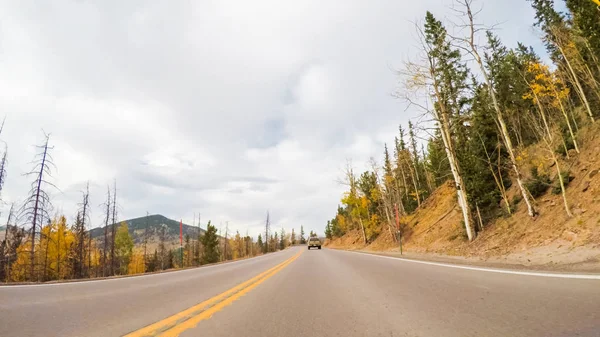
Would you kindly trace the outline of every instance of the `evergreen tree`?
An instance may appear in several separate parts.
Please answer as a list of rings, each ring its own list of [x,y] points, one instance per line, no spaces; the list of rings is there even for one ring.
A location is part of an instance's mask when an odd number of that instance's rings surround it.
[[[300,244],[306,244],[305,233],[302,225],[301,224],[300,239]]]
[[[331,221],[327,221],[326,229],[325,230],[325,234],[326,238],[331,240],[332,238],[332,234]]]
[[[260,234],[258,235],[257,244],[258,246],[261,251],[263,251],[264,247],[262,246],[264,246],[262,238],[262,235]]]
[[[564,24],[563,17],[554,9],[554,0],[529,0],[536,13],[535,17],[536,21],[534,25],[540,28],[545,35],[544,40],[547,51],[556,62],[560,58],[560,53],[553,42],[553,38],[552,27],[561,26]]]
[[[85,257],[84,253],[86,238],[86,233],[84,225],[82,219],[81,212],[77,212],[75,223],[71,229],[75,234],[75,241],[72,247],[72,252],[70,253],[72,265],[72,270],[73,268],[75,278],[82,278],[85,261]]]
[[[330,221],[331,229],[331,234],[332,238],[337,237],[341,237],[344,233],[341,228],[339,224],[338,220],[340,216],[340,208],[338,205],[338,214]]]
[[[186,234],[184,240],[185,244],[183,248],[185,253],[184,256],[184,263],[188,265],[186,266],[190,266],[191,264],[192,253],[191,250],[191,238],[189,234]]]
[[[282,250],[286,248],[285,234],[285,230],[282,228],[281,230],[279,246],[280,250]]]
[[[158,252],[155,248],[155,251],[153,255],[146,261],[146,266],[145,270],[148,272],[153,272],[158,270],[159,261],[158,256]]]
[[[600,33],[599,6],[592,1],[588,0],[565,0],[566,6],[570,10],[571,14],[572,25],[584,39],[582,49],[588,56],[590,62],[597,62],[597,58],[600,57]],[[593,57],[595,54],[596,60]]]
[[[506,168],[509,166],[506,152],[499,142],[500,138],[495,122],[493,109],[490,104],[489,92],[485,86],[474,83],[475,89],[472,106],[471,126],[468,139],[463,157],[466,187],[470,198],[471,208],[474,213],[478,207],[484,209],[486,214],[496,209],[500,198],[500,191],[496,183],[496,178],[506,189],[511,185]],[[490,170],[486,159],[489,154],[494,156],[493,170]],[[495,172],[499,173],[499,177],[494,177]],[[483,218],[481,222],[485,222],[488,218]]]
[[[406,149],[404,141],[404,132],[401,125],[399,128],[400,132],[400,137],[395,137],[395,149],[394,153],[395,159],[394,180],[394,186],[396,189],[396,202],[400,204],[405,211],[410,212],[416,208],[416,206],[409,197],[409,186],[407,180],[406,167],[404,157],[405,157]]]
[[[434,134],[428,141],[428,156],[426,164],[429,171],[431,172],[434,179],[434,183],[436,187],[441,185],[447,180],[451,178],[452,174],[450,168],[446,155],[443,142],[441,138],[440,130],[436,129]]]
[[[467,236],[470,241],[474,238],[472,223],[472,217],[469,207],[469,203],[462,171],[462,166],[459,162],[457,144],[464,141],[466,132],[465,121],[465,116],[468,106],[468,98],[466,94],[467,85],[466,81],[468,74],[466,66],[462,60],[460,50],[454,49],[448,38],[447,32],[442,23],[435,18],[431,12],[427,12],[424,30],[424,48],[427,53],[428,64],[427,69],[430,79],[429,85],[433,91],[434,109],[433,113],[435,120],[438,124],[453,177],[461,210],[463,214],[463,220]]]
[[[384,181],[391,180],[393,176],[393,170],[389,153],[388,149],[387,144],[384,144],[384,173],[386,177],[390,177],[386,180],[384,178]]]
[[[165,243],[166,239],[166,227],[162,224],[159,230],[159,235],[158,256],[158,261],[157,268],[159,268],[159,270],[163,270],[167,268],[166,265],[167,255],[167,251]]]
[[[210,220],[207,225],[206,231],[201,238],[201,243],[204,248],[204,252],[202,258],[202,264],[213,263],[218,262],[220,254],[219,249],[219,238],[217,235],[217,228],[211,224]]]
[[[278,233],[276,232],[272,235],[269,241],[269,248],[270,252],[274,252],[277,251],[278,247],[279,240],[278,237]]]

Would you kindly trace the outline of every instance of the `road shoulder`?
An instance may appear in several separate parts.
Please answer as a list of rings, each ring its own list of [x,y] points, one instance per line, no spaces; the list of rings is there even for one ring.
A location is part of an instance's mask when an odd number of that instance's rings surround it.
[[[489,268],[509,270],[556,273],[571,273],[596,274],[600,274],[600,261],[593,259],[583,262],[563,264],[554,263],[538,264],[523,264],[504,261],[501,258],[485,260],[480,258],[474,257],[453,256],[440,254],[428,253],[403,252],[403,254],[392,251],[377,251],[357,249],[349,249],[326,247],[329,249],[344,251],[355,252],[388,257],[394,257],[409,260],[447,264],[470,267]]]

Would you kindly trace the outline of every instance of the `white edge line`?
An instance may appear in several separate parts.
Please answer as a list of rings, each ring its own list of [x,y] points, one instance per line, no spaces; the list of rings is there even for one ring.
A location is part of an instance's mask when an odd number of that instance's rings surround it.
[[[38,287],[61,286],[81,284],[87,284],[99,282],[118,281],[123,281],[131,279],[137,279],[147,277],[151,277],[176,273],[181,273],[208,269],[218,267],[228,266],[248,261],[261,259],[261,257],[272,256],[272,253],[260,255],[245,259],[210,265],[202,266],[180,270],[176,270],[159,273],[134,275],[125,277],[107,278],[106,279],[82,280],[68,282],[48,283],[38,283],[15,285],[10,285],[10,283],[6,285],[0,284],[0,291],[9,289],[29,287]],[[281,250],[273,253],[275,253],[285,252]]]
[[[507,274],[531,276],[556,278],[579,279],[600,280],[600,274],[578,274],[533,272],[511,270],[507,270],[486,268],[466,266],[442,263],[424,261],[381,255],[355,251],[341,250],[342,252],[353,253],[382,258],[405,262],[437,266],[451,268],[470,270],[477,271]]]

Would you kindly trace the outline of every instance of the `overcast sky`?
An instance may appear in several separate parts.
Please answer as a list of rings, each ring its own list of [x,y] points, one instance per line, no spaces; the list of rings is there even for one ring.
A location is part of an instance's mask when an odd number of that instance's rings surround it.
[[[7,143],[9,161],[7,181],[1,196],[5,203],[23,201],[31,181],[22,174],[30,170],[35,151],[34,145],[43,142],[43,130],[51,134],[50,142],[57,169],[51,179],[61,190],[51,190],[55,208],[73,219],[86,181],[91,182],[92,226],[100,226],[105,188],[116,178],[120,220],[142,216],[148,211],[192,224],[193,212],[201,212],[203,221],[210,219],[218,225],[228,220],[231,228],[257,235],[269,209],[273,228],[314,230],[322,234],[327,220],[333,216],[344,188],[337,183],[349,158],[357,170],[363,170],[372,156],[380,160],[384,142],[392,142],[399,123],[405,123],[417,114],[391,95],[399,84],[394,72],[415,50],[413,22],[424,17],[426,10],[431,10],[438,18],[451,17],[450,0],[369,0],[143,1],[2,1],[0,6],[0,115],[6,115],[6,125],[0,138]],[[525,0],[485,0],[480,19],[489,24],[502,23],[497,33],[512,47],[518,41],[541,47],[531,26],[534,14]],[[9,206],[3,205],[2,224]]]

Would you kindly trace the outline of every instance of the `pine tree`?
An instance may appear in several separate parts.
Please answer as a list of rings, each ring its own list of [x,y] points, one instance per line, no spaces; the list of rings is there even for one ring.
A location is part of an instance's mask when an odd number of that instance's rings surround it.
[[[554,60],[559,59],[559,53],[555,45],[552,41],[552,27],[560,25],[563,25],[563,18],[554,8],[554,0],[529,0],[536,13],[535,20],[536,18],[535,26],[539,27],[545,35],[544,41],[548,52]]]
[[[409,64],[407,72],[410,73],[408,87],[420,89],[424,88],[432,93],[432,99],[434,103],[433,116],[440,131],[453,177],[467,235],[469,241],[474,238],[471,213],[460,164],[458,160],[454,135],[463,133],[465,128],[463,118],[466,106],[465,98],[466,81],[468,72],[461,58],[460,52],[452,47],[447,35],[447,31],[443,26],[431,13],[427,12],[424,32],[421,30],[423,47],[426,53],[426,64],[422,66]]]
[[[582,82],[583,75],[577,68],[577,63],[586,63],[580,52],[572,52],[569,50],[573,48],[573,41],[576,36],[572,30],[567,24],[565,19],[554,7],[552,0],[530,0],[536,12],[536,25],[541,29],[544,34],[544,41],[554,63],[564,68],[591,121],[594,123],[595,119],[588,96],[587,91]]]
[[[269,250],[270,252],[274,252],[277,251],[278,247],[278,243],[279,241],[277,232],[275,232],[274,235],[271,236],[269,242]]]
[[[161,271],[167,268],[166,259],[167,261],[167,251],[165,243],[166,241],[166,227],[163,223],[159,230],[159,237],[158,254],[157,269],[159,266]]]
[[[76,216],[75,224],[73,225],[72,230],[75,234],[76,241],[73,247],[74,250],[71,255],[73,256],[72,261],[73,266],[72,267],[75,273],[74,277],[79,278],[83,278],[83,269],[85,261],[84,254],[84,250],[86,234],[81,212],[78,212]]]
[[[464,9],[463,15],[468,18],[468,22],[465,26],[467,29],[467,37],[458,39],[473,58],[482,74],[487,88],[487,95],[491,100],[496,122],[499,128],[500,134],[503,141],[513,168],[519,189],[528,209],[528,214],[533,217],[537,212],[522,181],[522,175],[516,160],[515,150],[505,121],[504,112],[499,102],[494,84],[494,79],[492,73],[495,69],[495,75],[500,76],[501,72],[500,65],[492,63],[491,67],[488,61],[487,68],[484,59],[501,62],[499,55],[502,55],[504,49],[492,35],[488,32],[488,41],[493,52],[491,58],[480,53],[476,40],[478,31],[477,25],[474,21],[474,15],[471,10],[470,1],[467,0],[460,1]]]
[[[332,238],[332,232],[331,225],[331,221],[327,221],[326,229],[325,230],[325,234],[326,238],[331,240]]]
[[[190,233],[186,233],[184,241],[185,243],[184,248],[185,254],[185,258],[186,266],[191,266],[192,251],[191,242],[191,238],[189,234]]]
[[[468,140],[463,148],[467,151],[462,151],[462,162],[464,170],[467,192],[470,196],[471,210],[481,215],[480,208],[487,214],[493,214],[501,197],[502,187],[505,191],[510,184],[506,170],[508,158],[505,148],[498,143],[500,138],[494,117],[493,108],[490,104],[489,91],[485,85],[474,84],[475,90],[471,108],[472,112],[471,123]],[[499,160],[491,163],[486,160],[489,153]],[[479,218],[480,224],[488,220]],[[492,169],[488,166],[492,164]]]
[[[264,253],[266,253],[268,252],[273,248],[271,244],[269,239],[271,234],[270,233],[270,225],[271,227],[270,220],[270,216],[268,211],[265,223],[265,232]]]
[[[286,248],[285,233],[285,231],[283,227],[281,230],[279,246],[279,249],[282,250]]]
[[[260,234],[258,235],[257,244],[258,246],[261,251],[263,251],[264,247],[262,246],[264,246],[262,238],[262,235]]]
[[[204,252],[202,258],[202,263],[205,264],[210,263],[214,263],[219,261],[219,239],[217,235],[217,230],[215,226],[211,225],[211,223],[209,220],[206,231],[201,239],[201,243],[204,248]]]
[[[306,244],[305,233],[302,225],[301,224],[300,239],[300,244]]]
[[[396,196],[397,201],[395,201],[401,205],[401,208],[407,212],[410,212],[416,208],[416,205],[411,201],[413,201],[409,196],[409,191],[408,176],[410,176],[407,172],[409,171],[406,165],[406,153],[407,151],[404,139],[404,131],[401,125],[399,127],[399,137],[395,138],[395,149],[394,153],[396,166],[394,174],[395,180],[394,184],[397,191]]]

